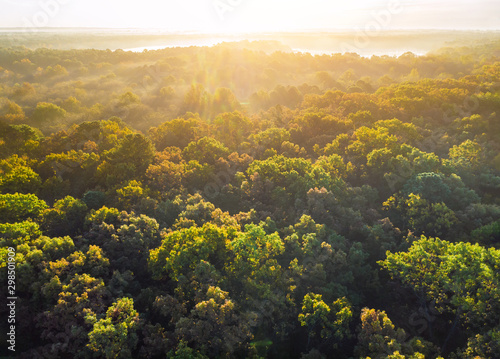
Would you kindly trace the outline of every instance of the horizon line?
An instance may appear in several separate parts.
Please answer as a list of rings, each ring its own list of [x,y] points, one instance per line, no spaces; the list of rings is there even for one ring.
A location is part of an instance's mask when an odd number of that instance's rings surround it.
[[[112,31],[127,30],[138,30],[169,33],[175,34],[176,33],[211,34],[223,34],[227,35],[236,34],[255,34],[286,33],[295,33],[314,32],[318,33],[325,32],[361,32],[364,30],[357,28],[316,28],[304,29],[282,30],[243,31],[235,32],[214,31],[192,30],[175,30],[164,28],[130,27],[72,27],[61,26],[41,27],[32,28],[23,26],[13,27],[0,26],[0,30],[19,30],[26,29],[27,31],[32,30],[40,30],[44,31],[51,30],[57,31],[64,30],[108,30]],[[382,33],[398,31],[406,31],[410,32],[415,31],[454,32],[500,32],[500,28],[445,28],[423,27],[417,27],[413,28],[394,28],[382,29],[376,32]],[[32,33],[36,33],[36,31],[31,31]]]

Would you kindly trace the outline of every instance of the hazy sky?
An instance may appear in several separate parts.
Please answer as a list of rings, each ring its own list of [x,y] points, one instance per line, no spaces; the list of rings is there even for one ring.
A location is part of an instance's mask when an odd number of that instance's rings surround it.
[[[121,28],[154,28],[177,31],[237,32],[254,31],[286,31],[316,29],[363,29],[377,26],[383,29],[406,28],[500,29],[500,0],[478,0],[474,1],[454,0],[357,0],[349,2],[345,0],[171,0],[0,0],[0,27],[98,27]]]

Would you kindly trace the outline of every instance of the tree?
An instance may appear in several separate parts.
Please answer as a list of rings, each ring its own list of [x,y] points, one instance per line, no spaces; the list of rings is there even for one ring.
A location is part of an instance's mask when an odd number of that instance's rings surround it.
[[[47,207],[46,201],[40,200],[35,194],[25,194],[16,193],[12,194],[0,194],[0,222],[4,223],[7,222],[19,222],[27,219],[31,219],[35,220],[39,219],[42,213]]]
[[[93,209],[96,210],[104,206],[106,202],[106,195],[104,192],[100,191],[86,191],[82,197],[82,201],[86,204],[89,209]]]
[[[182,158],[180,149],[176,147],[168,147],[162,153],[157,153],[153,162],[148,168],[145,175],[148,186],[154,190],[166,193],[170,192],[177,193],[182,191],[183,181],[186,177],[186,170],[188,166]]]
[[[482,153],[482,149],[480,145],[476,142],[468,140],[457,146],[452,147],[449,152],[449,157],[452,162],[458,166],[470,168],[474,169],[478,166],[481,160]]]
[[[221,113],[230,112],[236,111],[241,109],[241,106],[237,98],[231,90],[227,88],[217,88],[214,94],[212,102],[212,106],[211,111],[214,116]]]
[[[135,178],[139,179],[144,175],[148,167],[152,163],[155,153],[154,146],[148,138],[141,134],[127,134],[119,144],[119,145],[111,150],[105,155],[106,161],[98,167],[98,175],[109,185],[115,185],[127,180],[130,180]]]
[[[385,312],[373,309],[363,308],[361,315],[361,329],[358,335],[358,343],[355,352],[359,357],[363,357],[377,359],[384,359],[388,358],[395,359],[424,359],[426,356],[420,352],[427,352],[431,344],[415,337],[411,341],[406,341],[407,337],[405,331],[400,328],[396,328]]]
[[[27,164],[26,160],[19,158],[16,154],[8,159],[0,161],[0,192],[5,193],[37,193],[41,185],[41,177]]]
[[[122,358],[131,358],[138,342],[138,337],[136,333],[138,326],[139,318],[139,314],[134,308],[134,301],[130,298],[121,298],[112,304],[106,312],[105,318],[98,320],[95,314],[88,313],[85,320],[93,324],[93,328],[88,335],[89,339],[88,348],[98,355],[109,359]]]
[[[183,151],[183,157],[189,161],[194,160],[200,163],[206,163],[211,165],[215,165],[220,158],[226,158],[229,154],[229,150],[223,144],[216,140],[212,138],[208,137],[204,137],[196,141],[191,142]]]
[[[56,194],[56,198],[60,198],[70,194],[76,197],[80,196],[94,184],[96,183],[95,173],[102,160],[99,155],[93,152],[89,153],[79,150],[71,150],[61,153],[49,153],[39,165],[39,171],[47,180],[42,188],[46,186],[51,180],[62,181],[69,181],[72,185],[66,193],[61,186]]]
[[[344,298],[339,298],[330,306],[325,303],[322,299],[322,295],[312,293],[308,293],[304,298],[302,304],[302,310],[298,317],[300,324],[307,327],[309,339],[319,337],[323,340],[333,338],[337,343],[345,339],[350,337],[349,325],[352,318],[352,310],[348,301]]]
[[[120,188],[116,191],[117,202],[118,206],[117,207],[123,210],[130,211],[137,205],[139,204],[140,200],[146,198],[146,194],[141,182],[134,180],[130,180],[124,187]]]
[[[124,106],[132,105],[133,104],[137,104],[141,102],[139,96],[129,91],[120,96],[119,99],[119,105]]]
[[[216,357],[231,356],[239,349],[244,348],[246,342],[252,338],[246,318],[238,314],[236,303],[229,298],[229,293],[222,290],[218,287],[210,286],[206,292],[195,305],[188,317],[181,318],[176,324],[176,334],[183,342],[184,340],[202,353],[206,353],[210,357]]]
[[[235,228],[231,228],[219,227],[208,223],[200,227],[193,226],[189,228],[185,228],[169,233],[163,238],[161,247],[150,250],[149,265],[155,278],[163,278],[167,275],[174,280],[178,280],[181,275],[184,276],[189,275],[196,267],[200,261],[207,261],[216,266],[219,270],[223,268],[224,264],[227,260],[227,251],[228,243],[236,234]]]
[[[461,178],[453,173],[447,177],[440,173],[420,173],[409,179],[403,187],[401,193],[408,196],[411,193],[418,195],[431,203],[438,203],[443,202],[454,210],[463,209],[470,205],[479,201],[479,196],[472,190],[466,187]]]
[[[259,154],[264,152],[267,149],[274,149],[277,151],[279,151],[283,142],[290,141],[291,137],[290,132],[283,128],[279,128],[273,127],[249,136],[252,143],[256,148],[253,149],[254,152]]]
[[[237,298],[241,300],[244,305],[255,310],[265,301],[272,300],[278,308],[284,308],[283,293],[287,290],[283,286],[280,278],[283,274],[283,270],[277,260],[284,251],[284,244],[278,233],[267,233],[262,222],[259,226],[252,224],[246,224],[244,232],[238,234],[228,245],[231,256],[231,261],[226,265],[225,269],[229,281],[232,287],[237,288]],[[276,291],[280,291],[280,295],[276,295]]]
[[[159,242],[159,226],[156,220],[144,215],[140,215],[136,216],[125,212],[121,212],[114,208],[103,207],[96,211],[92,211],[87,217],[85,221],[85,227],[89,229],[86,231],[85,236],[92,244],[98,245],[103,248],[113,267],[121,271],[132,270],[137,277],[141,278],[147,274],[147,262],[149,255],[149,250],[158,246]]]
[[[322,136],[330,136],[330,140],[340,133],[346,132],[353,128],[352,122],[334,117],[325,113],[317,112],[315,113],[309,112],[296,120],[299,127],[298,130],[294,129],[290,131],[292,136],[293,141],[308,148],[312,148],[314,144],[318,143],[318,138]]]
[[[178,118],[165,122],[158,127],[154,127],[149,130],[149,134],[158,151],[162,151],[168,147],[177,147],[181,149],[185,148],[189,143],[197,139],[201,132],[203,132],[202,123],[199,118],[190,118],[186,119],[182,118]]]
[[[188,346],[186,342],[182,340],[181,340],[177,346],[175,351],[173,350],[169,351],[167,354],[167,359],[207,359],[209,358],[205,355],[204,355]]]
[[[500,350],[500,328],[498,327],[491,330],[484,334],[479,334],[474,337],[469,338],[467,344],[467,348],[459,353],[460,358],[494,358]]]
[[[212,97],[205,89],[203,85],[198,83],[199,84],[192,84],[190,88],[186,94],[184,99],[184,103],[182,107],[182,113],[188,112],[199,113],[203,118],[207,115],[211,101],[212,101]]]
[[[105,312],[109,302],[109,293],[102,279],[98,279],[86,274],[76,274],[66,285],[62,285],[62,289],[58,296],[57,304],[49,311],[47,311],[38,316],[36,322],[43,330],[41,337],[51,343],[49,351],[50,355],[57,356],[73,356],[71,357],[83,356],[91,351],[85,347],[88,342],[88,334],[92,327],[91,322],[86,321],[86,316],[92,312],[95,316],[100,316]]]
[[[385,209],[389,211],[389,217],[399,226],[405,229],[410,230],[417,235],[425,234],[431,236],[447,237],[451,235],[459,223],[458,219],[454,211],[447,207],[445,203],[432,203],[418,195],[411,193],[406,197],[390,197],[384,204]]]
[[[20,123],[25,121],[25,113],[21,106],[20,106],[16,103],[12,101],[8,101],[5,105],[2,111],[4,114],[0,116],[0,120],[4,120],[5,122],[13,124],[18,123]]]
[[[46,233],[52,236],[76,235],[82,231],[85,217],[87,213],[87,205],[82,201],[69,196],[68,196],[63,199],[56,201],[52,209],[46,209],[43,214],[42,227]]]
[[[66,111],[53,103],[41,102],[37,104],[37,105],[31,117],[32,117],[33,123],[39,126],[52,125],[57,121],[62,119],[66,115]]]
[[[414,242],[407,252],[393,253],[388,252],[386,260],[378,263],[389,272],[392,278],[400,281],[405,286],[411,288],[423,303],[434,300],[436,308],[440,313],[445,312],[452,314],[455,318],[452,325],[442,343],[443,352],[445,352],[450,339],[462,325],[465,332],[472,336],[476,333],[485,333],[495,327],[500,319],[500,275],[498,269],[500,261],[500,251],[492,248],[484,248],[477,244],[463,243],[452,243],[436,238],[429,238],[422,236],[420,240]]]
[[[6,125],[0,122],[0,155],[2,158],[6,158],[12,155],[16,155],[20,156],[25,155],[34,155],[39,148],[40,143],[43,138],[43,135],[39,129],[26,125]]]
[[[239,112],[235,111],[236,112],[228,112],[218,115],[213,122],[214,126],[214,137],[223,143],[228,147],[232,149],[237,149],[248,136],[252,129],[252,125],[251,121]]]

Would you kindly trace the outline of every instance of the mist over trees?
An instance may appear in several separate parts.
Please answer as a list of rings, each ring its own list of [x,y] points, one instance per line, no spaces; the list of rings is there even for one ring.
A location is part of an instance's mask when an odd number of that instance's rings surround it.
[[[500,347],[500,43],[494,41],[460,47],[448,47],[423,56],[414,55],[362,57],[354,53],[323,55],[266,51],[270,43],[224,44],[211,47],[176,48],[138,53],[106,50],[61,50],[0,47],[0,281],[7,284],[7,248],[16,249],[17,355],[29,358],[498,358]],[[2,295],[0,314],[5,319],[8,308]]]

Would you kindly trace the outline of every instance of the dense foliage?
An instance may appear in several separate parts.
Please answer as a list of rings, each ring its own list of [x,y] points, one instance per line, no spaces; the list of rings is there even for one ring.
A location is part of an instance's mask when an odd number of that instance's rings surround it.
[[[136,53],[118,51],[0,48],[0,220],[1,282],[6,283],[7,247],[16,248],[16,274],[18,350],[25,358],[438,358],[498,358],[500,346],[500,46],[493,44],[444,49],[420,58],[410,53],[397,57],[364,58],[354,54],[316,56],[279,52],[270,54],[225,43],[211,48],[182,48]],[[1,318],[7,309],[2,295]]]

